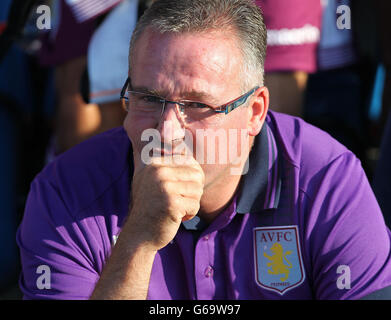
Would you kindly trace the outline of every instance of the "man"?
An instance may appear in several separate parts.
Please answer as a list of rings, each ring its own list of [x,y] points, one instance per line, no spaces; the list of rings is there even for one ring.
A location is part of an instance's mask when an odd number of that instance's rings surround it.
[[[24,218],[18,232],[23,268],[20,284],[26,298],[69,299],[356,299],[386,290],[391,285],[390,236],[361,166],[353,154],[324,133],[296,118],[268,112],[269,95],[262,78],[266,43],[266,31],[259,8],[250,0],[160,0],[155,2],[138,23],[131,40],[129,77],[122,92],[128,111],[123,128],[114,129],[80,145],[60,156],[41,172],[32,184]],[[213,148],[204,140],[212,135],[218,139]]]

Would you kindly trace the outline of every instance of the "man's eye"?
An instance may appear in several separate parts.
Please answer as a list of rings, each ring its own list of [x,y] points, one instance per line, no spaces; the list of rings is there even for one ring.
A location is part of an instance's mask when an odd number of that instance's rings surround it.
[[[188,101],[184,103],[185,108],[193,109],[197,109],[208,108],[208,106],[204,104],[199,102]]]
[[[141,100],[146,103],[153,104],[155,103],[160,104],[161,102],[161,98],[157,97],[158,96],[147,95],[143,95],[145,96],[141,96],[140,99]]]

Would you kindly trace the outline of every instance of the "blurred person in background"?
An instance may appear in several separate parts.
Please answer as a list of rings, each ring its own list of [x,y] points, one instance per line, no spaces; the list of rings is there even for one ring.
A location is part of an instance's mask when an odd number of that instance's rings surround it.
[[[304,106],[304,119],[314,125],[326,131],[350,149],[361,159],[365,160],[365,147],[368,134],[368,98],[372,87],[373,75],[367,72],[368,58],[363,54],[359,55],[356,46],[355,29],[360,22],[353,19],[352,14],[353,9],[349,0],[323,0],[322,23],[320,43],[317,49],[317,72],[309,76]]]
[[[49,159],[54,155],[61,153],[96,133],[101,121],[98,105],[87,103],[84,97],[88,95],[85,91],[88,86],[86,74],[87,64],[87,53],[90,40],[103,14],[120,2],[111,0],[102,5],[97,5],[99,1],[91,1],[85,0],[75,1],[59,0],[54,2],[55,7],[51,9],[57,13],[53,28],[45,36],[40,54],[40,63],[44,66],[52,66],[54,70],[54,75],[56,95],[56,114],[53,126],[54,133],[52,143],[48,152]]]
[[[93,132],[96,134],[122,125],[126,114],[119,97],[123,84],[123,80],[127,75],[126,68],[128,57],[127,49],[130,38],[138,18],[138,0],[124,0],[107,15],[104,20],[94,33],[88,49],[88,59],[89,92],[90,102],[98,105],[100,113],[100,122],[99,127]]]
[[[295,116],[303,117],[303,101],[307,83],[308,75],[317,70],[317,48],[320,37],[320,33],[322,9],[320,0],[256,0],[255,2],[263,11],[266,26],[268,31],[267,52],[265,66],[265,84],[271,92],[271,109],[275,111],[286,113]]]
[[[377,11],[380,46],[380,62],[384,68],[385,76],[383,86],[382,94],[380,98],[382,107],[380,118],[378,122],[381,141],[379,157],[372,185],[376,196],[382,209],[384,217],[388,226],[391,226],[391,115],[390,111],[391,105],[391,43],[390,39],[391,31],[391,20],[388,15],[391,11],[391,2],[387,0],[377,0],[375,2]]]

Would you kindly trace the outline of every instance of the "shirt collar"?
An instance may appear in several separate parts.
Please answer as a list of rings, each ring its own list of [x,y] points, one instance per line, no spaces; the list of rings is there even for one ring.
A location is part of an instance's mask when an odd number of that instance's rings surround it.
[[[268,209],[276,209],[279,203],[281,188],[281,171],[279,167],[278,152],[276,142],[272,131],[266,120],[260,133],[255,139],[253,147],[250,153],[249,160],[249,169],[246,175],[242,177],[239,188],[238,197],[237,212],[242,213],[257,212]]]
[[[253,147],[250,153],[247,174],[243,175],[240,184],[237,199],[236,211],[240,214],[255,212],[259,212],[268,209],[276,209],[279,203],[281,188],[281,171],[278,164],[278,152],[276,142],[272,131],[266,120],[260,132],[255,138]],[[187,230],[197,230],[205,228],[204,222],[196,215],[194,218],[182,223]]]

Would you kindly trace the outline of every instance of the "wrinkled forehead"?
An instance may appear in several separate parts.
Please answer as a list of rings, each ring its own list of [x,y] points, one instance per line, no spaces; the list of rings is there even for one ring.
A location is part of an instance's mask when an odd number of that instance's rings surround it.
[[[178,71],[185,69],[190,63],[195,62],[198,64],[200,69],[205,68],[214,72],[228,71],[237,68],[241,65],[243,60],[240,48],[235,32],[228,30],[213,30],[198,32],[187,32],[179,33],[169,32],[161,33],[152,27],[148,27],[140,34],[130,55],[129,65],[131,70],[139,67],[144,68],[148,65],[155,64],[168,71],[173,68],[179,69]]]

